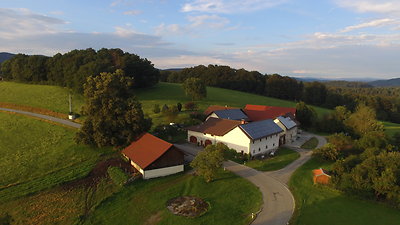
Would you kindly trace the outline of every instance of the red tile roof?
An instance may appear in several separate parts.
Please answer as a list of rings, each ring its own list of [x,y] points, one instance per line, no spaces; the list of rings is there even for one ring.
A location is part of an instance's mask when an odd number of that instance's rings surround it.
[[[312,171],[315,177],[316,176],[325,175],[330,176],[324,172],[326,171],[324,171],[321,167],[320,169],[316,169]]]
[[[269,106],[259,105],[249,105],[248,103],[244,109],[244,111],[251,121],[257,121],[270,119],[274,119],[279,116],[283,116],[289,114],[293,114],[294,116],[296,112],[296,108],[286,107]]]
[[[136,141],[132,142],[128,147],[122,150],[122,153],[138,165],[143,169],[144,169],[154,162],[173,146],[173,145],[146,132],[143,136]]]
[[[222,106],[216,105],[212,105],[208,107],[204,112],[205,115],[208,115],[215,111],[229,109],[238,109],[235,107]]]
[[[203,133],[211,134],[213,135],[222,136],[224,135],[242,123],[241,121],[231,120],[216,118],[209,118],[208,120],[199,125],[192,126],[187,128],[187,130]]]

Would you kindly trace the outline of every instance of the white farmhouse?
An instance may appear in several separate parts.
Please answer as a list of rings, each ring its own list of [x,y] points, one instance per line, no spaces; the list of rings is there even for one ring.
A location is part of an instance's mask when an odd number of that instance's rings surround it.
[[[188,130],[188,141],[195,144],[205,146],[211,144],[222,143],[226,145],[230,148],[234,149],[238,152],[249,154],[253,156],[259,154],[264,154],[275,151],[279,146],[279,139],[280,135],[284,131],[272,120],[266,120],[249,123],[242,121],[230,120],[211,117],[206,121],[199,125],[187,128]]]
[[[280,141],[281,144],[285,144],[287,142],[292,142],[297,138],[298,126],[296,122],[294,121],[289,117],[279,116],[274,121],[284,132],[281,134]]]

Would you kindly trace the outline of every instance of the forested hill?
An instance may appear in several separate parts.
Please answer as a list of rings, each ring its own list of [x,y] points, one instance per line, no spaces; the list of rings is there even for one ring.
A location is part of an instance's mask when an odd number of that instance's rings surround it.
[[[8,60],[4,61],[1,65],[1,76],[7,80],[16,81],[26,83],[35,83],[56,85],[70,88],[82,93],[83,91],[83,85],[88,77],[98,75],[102,72],[114,72],[118,69],[123,70],[126,76],[134,78],[134,88],[151,87],[157,83],[160,75],[159,70],[155,68],[151,62],[145,58],[141,58],[137,55],[124,52],[120,49],[101,49],[97,51],[90,48],[85,50],[74,50],[64,54],[59,53],[51,57],[39,55],[32,55],[18,54]]]
[[[15,54],[4,52],[0,52],[0,63],[1,63],[13,57],[14,55],[15,57]]]
[[[393,78],[395,79],[383,80],[379,80],[371,82],[368,83],[371,85],[377,87],[389,87],[400,86],[400,78]]]

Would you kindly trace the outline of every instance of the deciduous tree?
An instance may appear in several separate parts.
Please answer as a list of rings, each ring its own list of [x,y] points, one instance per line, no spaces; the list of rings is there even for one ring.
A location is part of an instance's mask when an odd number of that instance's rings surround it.
[[[201,80],[197,78],[187,78],[183,84],[183,88],[187,96],[191,97],[192,100],[199,100],[205,98],[207,95],[206,87],[204,82]]]
[[[150,128],[152,122],[148,119],[145,120],[141,105],[133,95],[130,88],[133,84],[133,80],[129,77],[125,77],[122,70],[118,70],[114,73],[102,73],[98,76],[90,76],[84,86],[84,94],[86,101],[83,111],[87,118],[76,136],[76,140],[81,143],[95,145],[99,147],[106,146],[123,146],[128,144]]]
[[[215,177],[217,173],[218,169],[222,167],[222,163],[224,160],[224,152],[229,148],[225,145],[220,143],[216,145],[209,145],[202,151],[200,151],[193,161],[192,161],[190,165],[195,169],[197,174],[202,176],[205,178],[206,182],[208,182],[212,181]]]

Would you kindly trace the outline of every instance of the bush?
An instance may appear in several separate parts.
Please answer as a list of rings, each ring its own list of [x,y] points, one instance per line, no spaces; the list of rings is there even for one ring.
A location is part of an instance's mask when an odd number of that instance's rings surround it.
[[[168,111],[169,109],[169,108],[165,103],[162,108],[161,112],[163,112],[163,113]]]
[[[182,104],[181,103],[177,103],[177,108],[180,113],[182,109]]]
[[[203,121],[205,120],[207,116],[201,113],[195,112],[193,112],[189,114],[190,118],[193,119],[194,119],[198,120]]]
[[[186,104],[185,102],[184,108],[189,111],[193,111],[197,109],[197,107],[196,103],[192,102],[187,102]]]
[[[340,151],[339,153],[338,149],[332,144],[329,143],[324,146],[315,150],[314,149],[313,155],[319,158],[330,161],[335,161],[338,159]]]
[[[107,172],[109,176],[116,185],[122,186],[127,183],[127,182],[129,179],[129,175],[126,174],[121,168],[117,167],[109,167],[107,170]]]
[[[160,113],[161,109],[160,110],[160,105],[159,104],[155,104],[153,108],[153,112],[157,114]]]

